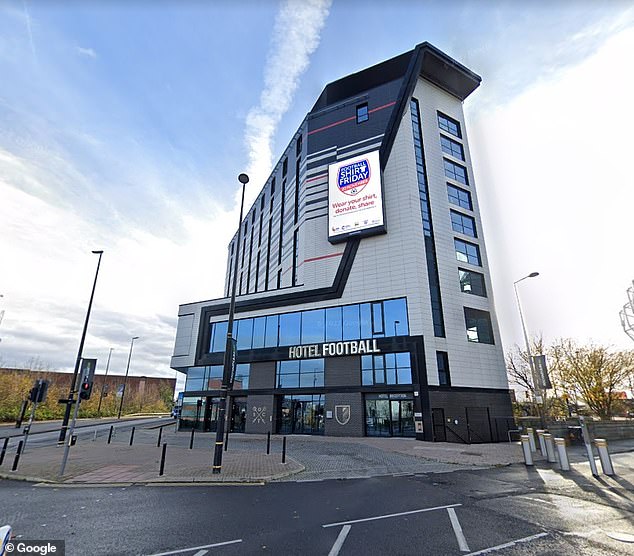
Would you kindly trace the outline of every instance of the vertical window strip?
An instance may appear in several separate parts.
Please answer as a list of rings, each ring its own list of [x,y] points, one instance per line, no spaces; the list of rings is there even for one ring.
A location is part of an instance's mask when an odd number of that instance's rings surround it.
[[[435,337],[445,337],[445,330],[436,254],[430,205],[428,191],[422,139],[422,130],[418,100],[414,98],[410,102],[410,106],[416,163],[416,167],[423,224],[423,231],[425,242],[425,250],[429,283],[434,333]]]

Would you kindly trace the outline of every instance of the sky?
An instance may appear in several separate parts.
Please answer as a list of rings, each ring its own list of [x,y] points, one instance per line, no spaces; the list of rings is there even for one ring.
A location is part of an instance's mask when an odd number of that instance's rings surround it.
[[[97,263],[96,249],[104,249],[83,356],[98,358],[98,373],[104,373],[109,348],[114,348],[109,372],[124,374],[132,336],[136,337],[130,375],[176,376],[170,366],[179,304],[222,296],[227,246],[238,224],[239,172],[248,172],[247,204],[255,199],[275,162],[327,83],[429,42],[482,76],[482,85],[465,102],[466,120],[492,278],[495,304],[505,350],[523,339],[512,283],[535,270],[541,275],[518,284],[529,334],[542,334],[547,341],[568,337],[630,350],[634,346],[621,327],[618,314],[634,277],[633,231],[634,179],[629,164],[632,149],[634,70],[634,7],[628,2],[395,1],[317,0],[254,1],[97,1],[91,2],[0,0],[0,315],[0,366],[31,366],[68,371],[74,366]]]

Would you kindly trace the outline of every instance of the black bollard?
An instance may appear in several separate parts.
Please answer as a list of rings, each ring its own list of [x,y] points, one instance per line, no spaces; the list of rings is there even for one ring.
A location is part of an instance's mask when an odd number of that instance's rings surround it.
[[[167,444],[165,442],[163,445],[160,466],[159,476],[162,476],[164,472],[164,468],[166,453]]]
[[[192,430],[190,440],[190,444],[189,449],[193,449],[194,439],[195,430],[193,427]]]
[[[286,463],[286,436],[283,437],[282,452],[282,462],[283,464]]]
[[[5,437],[3,445],[2,450],[0,453],[0,465],[2,465],[3,461],[4,460],[7,448],[8,447],[9,437]]]
[[[129,444],[131,447],[133,444],[134,435],[135,431],[135,427],[133,425],[131,432]]]
[[[111,426],[110,429],[108,437],[107,444],[110,444],[111,442],[112,437],[114,428],[115,427]]]
[[[16,471],[18,466],[19,459],[22,452],[24,441],[20,439],[19,443],[11,471]]]
[[[163,429],[161,426],[159,429],[158,441],[157,442],[157,447],[160,447],[162,435],[162,431]]]
[[[267,441],[266,454],[269,455],[270,453],[270,449],[271,435],[270,431],[268,432],[267,433]]]

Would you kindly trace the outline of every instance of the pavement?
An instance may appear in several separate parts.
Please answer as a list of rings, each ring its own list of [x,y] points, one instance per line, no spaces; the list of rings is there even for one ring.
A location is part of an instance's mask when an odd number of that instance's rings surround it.
[[[108,444],[108,427],[80,429],[77,444],[71,448],[64,475],[59,474],[64,449],[51,439],[48,443],[31,441],[20,458],[16,470],[12,471],[18,438],[12,438],[0,470],[0,477],[44,483],[49,482],[72,485],[224,483],[257,483],[281,481],[310,481],[435,473],[492,468],[524,463],[519,443],[477,444],[460,444],[423,442],[408,438],[344,438],[292,435],[287,437],[286,456],[282,463],[282,436],[271,436],[270,454],[266,454],[267,436],[261,435],[231,434],[222,462],[222,473],[211,474],[215,433],[195,433],[191,450],[190,445],[192,437],[189,431],[176,432],[172,421],[167,419],[152,423],[138,421],[132,439],[132,426],[135,421],[121,424]],[[587,474],[589,468],[582,445],[569,448],[570,459],[575,470]],[[634,440],[610,443],[611,453],[634,452]],[[542,469],[556,469],[557,465],[547,464],[538,452],[535,456],[536,467]],[[617,474],[634,474],[634,469],[621,469],[616,462]],[[163,475],[161,469],[162,444],[166,445]]]

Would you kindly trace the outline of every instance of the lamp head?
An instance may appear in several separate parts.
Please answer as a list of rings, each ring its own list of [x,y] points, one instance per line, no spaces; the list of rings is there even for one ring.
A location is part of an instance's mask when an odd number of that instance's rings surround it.
[[[239,182],[245,185],[249,182],[249,177],[247,174],[243,173],[240,173],[238,177]]]
[[[137,335],[136,337],[132,337],[132,341],[133,340],[139,339],[139,338]]]
[[[528,277],[530,278],[537,277],[539,274],[539,272],[532,272]]]
[[[92,250],[92,253],[95,254],[103,254],[104,251],[102,250]]]

